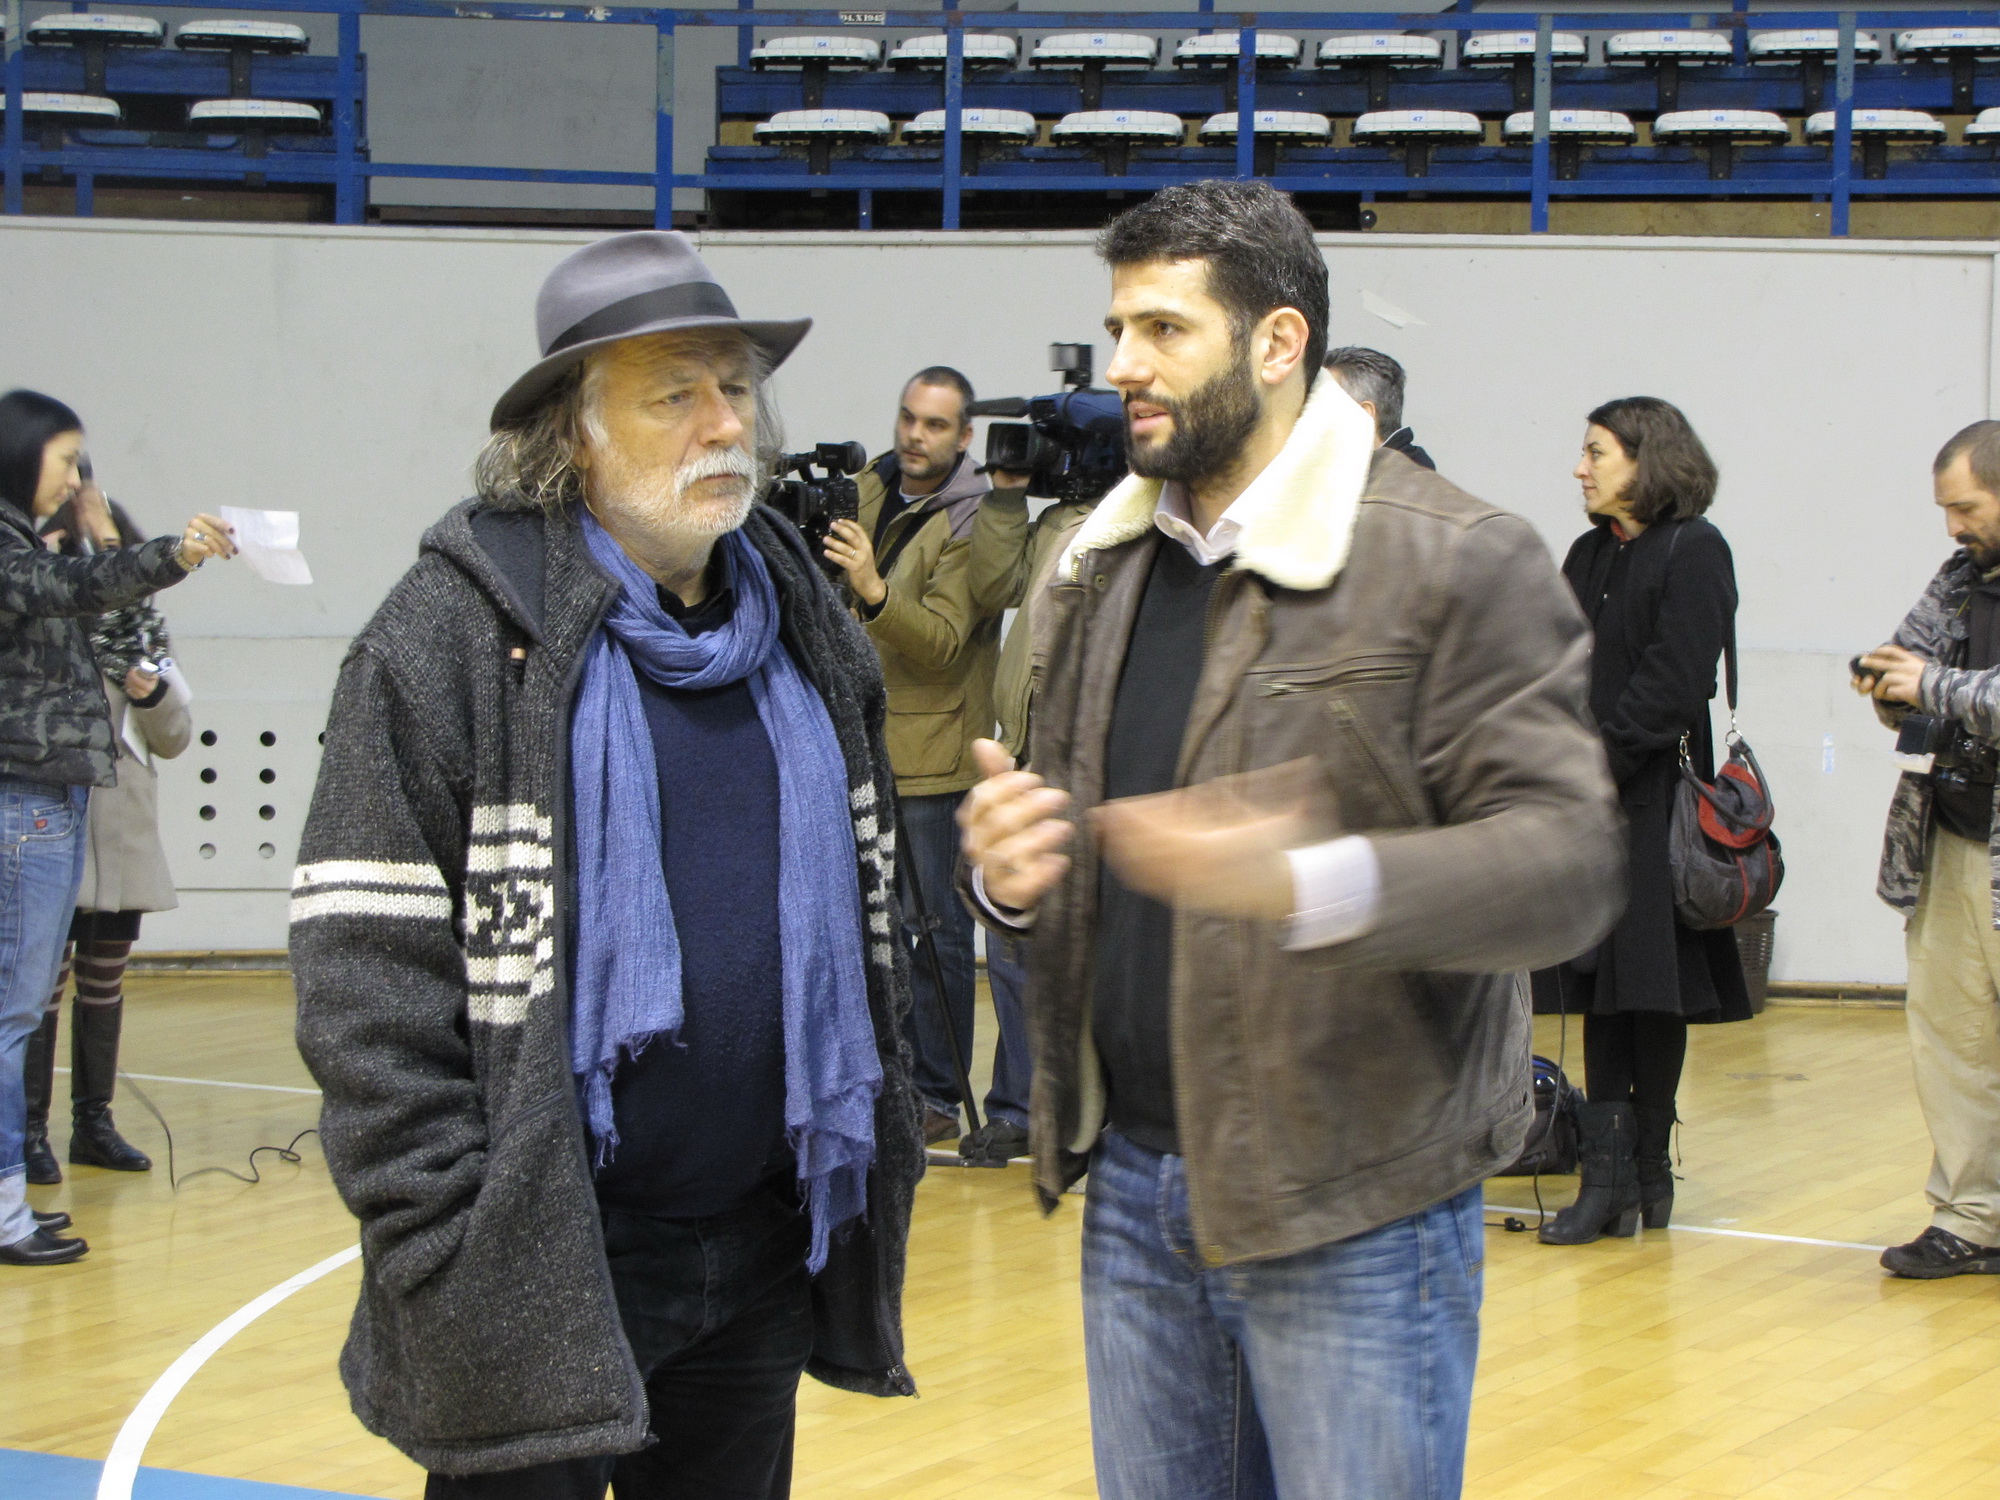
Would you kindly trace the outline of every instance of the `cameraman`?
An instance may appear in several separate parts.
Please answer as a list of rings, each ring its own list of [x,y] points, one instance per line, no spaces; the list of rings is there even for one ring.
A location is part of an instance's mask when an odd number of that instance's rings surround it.
[[[1907,1014],[1917,1092],[1935,1150],[1926,1192],[1933,1223],[1915,1241],[1885,1250],[1880,1263],[1897,1276],[1933,1279],[1968,1273],[2000,1274],[2000,993],[2000,906],[1995,893],[1995,770],[2000,730],[2000,422],[1981,420],[1947,441],[1933,464],[1935,497],[1957,547],[1889,643],[1855,661],[1854,687],[1872,696],[1884,723],[1900,729],[1898,749],[1935,755],[1930,773],[1905,773],[1891,806],[1878,891],[1885,901],[1909,915]]]
[[[979,778],[971,743],[992,733],[994,675],[998,652],[999,614],[976,608],[967,582],[971,529],[990,486],[968,454],[973,431],[967,409],[975,397],[968,379],[954,368],[933,365],[911,377],[900,396],[895,447],[858,475],[859,519],[833,522],[825,555],[844,571],[881,660],[888,697],[886,735],[906,842],[903,878],[905,934],[914,946],[919,934],[918,906],[928,913],[958,1044],[970,1052],[975,990],[972,920],[954,894],[958,805]],[[928,1145],[960,1136],[958,1077],[928,962],[913,954],[911,1036],[917,1086],[925,1102],[924,1133]]]
[[[1097,505],[1097,500],[1057,500],[1029,518],[1028,475],[993,471],[996,488],[974,521],[968,572],[973,603],[983,614],[1019,610],[1002,639],[996,676],[995,699],[999,742],[1017,763],[1026,763],[1034,669],[1033,634],[1038,600],[1065,545]],[[1022,940],[988,931],[987,969],[998,1031],[992,1086],[986,1100],[988,1123],[960,1146],[960,1155],[970,1164],[998,1166],[1027,1151],[1032,1059],[1023,1010],[1026,976]]]

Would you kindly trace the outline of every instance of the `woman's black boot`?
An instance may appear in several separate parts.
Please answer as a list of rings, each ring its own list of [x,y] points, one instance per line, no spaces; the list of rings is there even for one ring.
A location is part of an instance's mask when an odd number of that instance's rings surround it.
[[[73,1009],[73,1065],[72,1082],[73,1128],[69,1148],[70,1163],[130,1172],[148,1171],[153,1166],[150,1158],[122,1138],[111,1116],[111,1102],[115,1086],[123,1001],[106,1004],[77,1004]]]
[[[1635,1106],[1635,1166],[1644,1227],[1651,1229],[1665,1229],[1670,1222],[1675,1190],[1671,1159],[1672,1130],[1677,1118],[1675,1107]]]
[[[1543,1244],[1586,1245],[1607,1234],[1626,1238],[1635,1234],[1641,1213],[1634,1159],[1635,1112],[1630,1104],[1584,1104],[1579,1109],[1582,1184],[1575,1202],[1542,1227],[1538,1235]]]
[[[48,1141],[48,1120],[53,1088],[54,1049],[60,1013],[51,1009],[28,1039],[24,1063],[26,1118],[24,1149],[27,1182],[32,1185],[53,1185],[63,1182],[62,1171]]]

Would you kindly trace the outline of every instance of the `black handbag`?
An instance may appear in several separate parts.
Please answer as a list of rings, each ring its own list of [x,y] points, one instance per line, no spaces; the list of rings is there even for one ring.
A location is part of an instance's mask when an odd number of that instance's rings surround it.
[[[1509,1165],[1492,1175],[1497,1177],[1555,1175],[1575,1173],[1579,1160],[1579,1138],[1577,1112],[1583,1096],[1557,1063],[1538,1054],[1532,1058],[1535,1119],[1519,1156]]]
[[[1774,808],[1768,785],[1755,756],[1735,726],[1738,678],[1734,631],[1725,649],[1727,700],[1731,713],[1727,759],[1712,782],[1703,782],[1692,765],[1690,734],[1681,736],[1679,778],[1672,815],[1669,848],[1676,918],[1684,926],[1697,930],[1728,928],[1766,909],[1774,901],[1785,874],[1780,844],[1772,829]]]

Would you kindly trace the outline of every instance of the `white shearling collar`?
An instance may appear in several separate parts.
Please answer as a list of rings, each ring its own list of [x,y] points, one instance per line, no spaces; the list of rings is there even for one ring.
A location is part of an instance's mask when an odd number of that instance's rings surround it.
[[[1240,495],[1232,508],[1243,524],[1236,546],[1236,562],[1282,588],[1312,591],[1330,586],[1344,566],[1359,503],[1367,482],[1376,442],[1373,421],[1330,375],[1321,374],[1281,451]],[[1070,543],[1059,575],[1074,578],[1081,555],[1136,540],[1153,527],[1162,482],[1128,475],[1091,513]]]

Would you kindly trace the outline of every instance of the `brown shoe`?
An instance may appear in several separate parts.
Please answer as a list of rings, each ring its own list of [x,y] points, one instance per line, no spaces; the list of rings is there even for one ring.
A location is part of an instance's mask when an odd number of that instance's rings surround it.
[[[956,1112],[947,1113],[927,1104],[924,1109],[923,1130],[926,1147],[958,1138],[961,1133],[961,1126]]]

